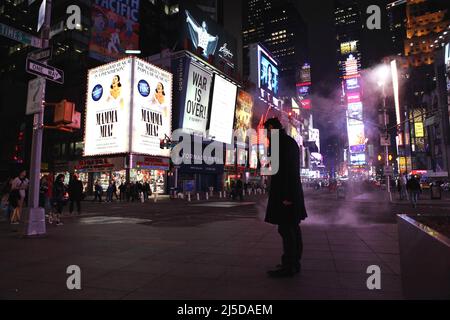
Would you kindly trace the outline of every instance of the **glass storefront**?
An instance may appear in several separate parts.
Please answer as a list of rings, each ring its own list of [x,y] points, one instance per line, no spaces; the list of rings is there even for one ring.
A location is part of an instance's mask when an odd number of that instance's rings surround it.
[[[130,181],[135,182],[149,182],[150,186],[153,193],[163,194],[166,193],[166,170],[157,170],[135,169],[131,169],[130,172]]]

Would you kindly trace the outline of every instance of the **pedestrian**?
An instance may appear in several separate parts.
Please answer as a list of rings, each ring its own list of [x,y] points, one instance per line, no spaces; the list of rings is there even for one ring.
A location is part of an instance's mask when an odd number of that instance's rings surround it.
[[[113,190],[113,186],[112,182],[110,182],[107,189],[106,194],[106,202],[112,202]]]
[[[115,197],[116,200],[119,200],[119,198],[117,194],[117,192],[118,188],[117,188],[115,180],[114,182],[113,180],[112,193]],[[112,202],[112,198],[111,196],[111,200]]]
[[[418,179],[416,176],[412,176],[408,181],[406,186],[409,193],[410,198],[413,208],[416,208],[417,206],[419,195],[422,192],[419,180]]]
[[[81,201],[83,193],[83,185],[76,174],[74,174],[70,182],[68,187],[69,199],[70,204],[69,205],[69,211],[71,215],[73,213],[74,205],[75,203],[78,215],[81,214]]]
[[[96,180],[94,187],[94,203],[98,198],[99,202],[102,202],[102,198],[103,188],[98,180],[97,182]]]
[[[11,224],[19,224],[24,203],[26,195],[26,191],[28,188],[29,182],[26,176],[26,171],[24,170],[19,173],[19,175],[11,182],[11,191],[10,196],[12,201],[12,205],[14,209],[11,219]]]
[[[243,201],[243,183],[241,179],[238,179],[236,183],[236,192],[239,197],[240,201]]]
[[[304,202],[304,197],[299,173],[300,171],[300,153],[298,145],[295,140],[287,135],[280,122],[277,118],[273,118],[266,121],[264,126],[269,132],[268,138],[272,150],[272,144],[279,142],[279,166],[278,170],[271,178],[268,202],[265,221],[271,224],[278,225],[278,231],[282,239],[283,247],[283,254],[281,258],[281,264],[274,270],[268,271],[269,276],[275,278],[291,277],[300,272],[303,246],[300,224],[302,220],[306,219],[307,214]],[[279,130],[279,141],[273,141],[272,136],[274,130]]]
[[[126,182],[126,188],[125,186],[126,194],[126,198],[127,202],[130,202],[132,190],[132,187],[130,182]]]
[[[10,179],[7,179],[2,187],[1,196],[1,209],[3,210],[6,220],[6,221],[10,221],[12,208],[11,207],[9,200],[11,189],[13,178],[8,178]]]
[[[401,174],[400,178],[400,182],[401,188],[402,199],[404,199],[408,200],[407,183],[407,181],[406,174]]]
[[[121,202],[125,200],[125,191],[126,187],[124,182],[122,181],[123,182],[119,185],[118,189],[119,189],[120,196],[120,200]]]
[[[402,200],[403,200],[402,188],[401,183],[401,175],[396,181],[397,189],[398,194],[399,192],[399,199]]]
[[[150,185],[147,180],[144,183],[143,187],[144,197],[144,201],[148,200],[150,192],[151,192],[151,188]]]
[[[54,220],[56,224],[58,226],[64,225],[61,221],[61,216],[63,211],[64,203],[65,188],[64,183],[64,176],[63,174],[59,174],[56,178],[54,183],[53,186],[53,196],[52,200],[53,208],[53,214],[49,221],[51,224]]]
[[[235,180],[232,180],[230,184],[230,193],[231,193],[230,195],[233,201],[234,200],[236,199],[236,184]]]

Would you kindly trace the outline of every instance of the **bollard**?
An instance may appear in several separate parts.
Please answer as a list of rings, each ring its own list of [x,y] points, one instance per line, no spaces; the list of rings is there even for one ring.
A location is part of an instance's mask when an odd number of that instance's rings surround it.
[[[209,195],[207,191],[206,193],[206,199],[208,202],[209,199]]]
[[[191,195],[192,194],[188,193],[188,202],[191,202]]]
[[[201,200],[200,199],[200,195],[201,194],[197,193],[197,201]]]
[[[220,191],[219,194],[219,198],[222,198],[222,191]]]

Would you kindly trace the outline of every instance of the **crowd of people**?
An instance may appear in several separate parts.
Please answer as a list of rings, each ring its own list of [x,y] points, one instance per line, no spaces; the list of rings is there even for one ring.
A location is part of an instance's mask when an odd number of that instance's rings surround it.
[[[132,202],[137,201],[146,202],[152,194],[152,190],[151,186],[147,181],[141,182],[122,182],[118,187],[115,181],[110,182],[106,190],[106,202],[113,202],[114,200]],[[97,201],[102,202],[104,190],[100,182],[96,181],[94,185],[94,197],[93,202]]]
[[[228,184],[227,184],[225,189],[232,200],[236,200],[238,197],[241,202],[244,198],[244,195],[249,193],[250,190],[252,193],[256,193],[258,189],[263,190],[267,189],[266,188],[265,184],[259,184],[252,182],[245,183],[240,179],[235,179],[237,180],[233,180]]]

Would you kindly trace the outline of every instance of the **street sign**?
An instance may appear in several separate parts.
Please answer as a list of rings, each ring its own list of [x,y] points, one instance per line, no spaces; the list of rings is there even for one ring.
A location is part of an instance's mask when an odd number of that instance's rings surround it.
[[[391,146],[391,138],[389,134],[381,134],[380,137],[380,145],[383,146]]]
[[[393,176],[393,168],[389,166],[385,166],[384,169],[384,176]]]
[[[42,0],[42,2],[39,9],[38,21],[37,30],[39,32],[45,21],[46,4],[47,0]]]
[[[10,39],[20,42],[24,44],[30,45],[37,48],[42,48],[42,40],[39,38],[9,26],[0,23],[0,35],[1,35]]]
[[[42,62],[42,61],[46,61],[51,59],[52,57],[52,47],[47,47],[49,48],[41,49],[37,50],[29,53],[27,57],[29,59]]]
[[[29,73],[44,77],[48,80],[61,84],[65,83],[64,82],[64,72],[61,70],[56,68],[37,61],[29,59],[27,59],[26,64],[26,71]]]
[[[45,79],[41,77],[37,78],[29,81],[28,88],[28,93],[26,109],[26,115],[29,115],[37,113],[41,111],[43,100],[44,102],[45,83]]]

